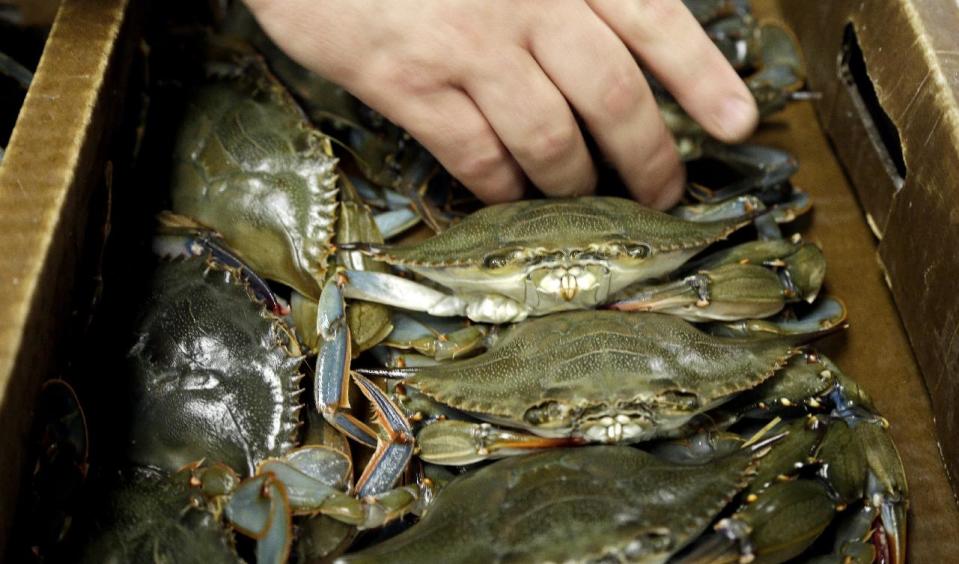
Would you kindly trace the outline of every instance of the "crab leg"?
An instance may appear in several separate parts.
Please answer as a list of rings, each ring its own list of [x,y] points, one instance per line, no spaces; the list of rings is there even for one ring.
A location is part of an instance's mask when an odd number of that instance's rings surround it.
[[[393,331],[384,339],[383,344],[392,348],[407,350],[411,349],[423,355],[439,360],[455,359],[485,347],[488,342],[490,327],[480,324],[465,324],[458,320],[448,320],[444,323],[440,323],[440,319],[434,318],[425,320],[400,312],[394,312],[392,317]]]
[[[751,195],[743,195],[716,203],[705,203],[682,205],[677,206],[668,211],[672,215],[690,221],[700,222],[721,221],[739,218],[753,217],[759,211],[766,208],[759,199]]]
[[[225,517],[239,531],[245,535],[257,540],[256,556],[257,562],[272,563],[286,562],[292,542],[293,535],[291,519],[291,509],[286,487],[273,473],[264,473],[256,476],[240,484],[230,497],[225,507]]]
[[[291,521],[292,515],[310,515],[319,513],[360,529],[377,527],[408,514],[421,512],[427,496],[419,486],[406,486],[360,499],[335,489],[323,473],[326,469],[323,447],[307,447],[296,452],[301,455],[294,458],[269,460],[262,464],[257,475],[243,482],[230,495],[225,507],[225,517],[238,531],[257,541],[257,562],[286,562],[293,536]]]
[[[833,546],[833,553],[808,560],[806,564],[827,564],[836,563],[851,564],[855,563],[896,562],[887,550],[888,546],[878,546],[874,544],[877,531],[874,527],[876,516],[876,509],[866,506],[850,515],[845,516],[838,525]]]
[[[447,317],[452,316],[466,316],[467,304],[459,298],[440,292],[429,287],[395,275],[376,272],[354,271],[346,271],[345,275],[349,283],[343,287],[343,295],[348,298],[370,301],[409,310],[426,312],[432,315]]]
[[[168,228],[181,233],[162,234],[155,236],[152,243],[154,253],[164,258],[197,257],[207,256],[219,263],[238,270],[247,282],[257,299],[261,300],[270,311],[279,316],[290,314],[290,308],[284,301],[275,295],[267,282],[248,266],[212,232],[199,230],[194,232],[187,227],[179,228],[169,224]],[[174,221],[171,213],[160,221]],[[294,296],[299,295],[294,291]]]
[[[379,494],[391,487],[407,466],[414,449],[412,431],[406,417],[394,403],[373,382],[358,374],[351,375],[361,391],[372,404],[377,420],[386,433],[386,440],[379,440],[374,453],[357,483],[358,494],[362,497]]]
[[[321,295],[317,321],[317,331],[320,341],[317,353],[314,393],[317,409],[330,424],[354,440],[373,448],[377,445],[376,433],[367,425],[350,414],[347,410],[349,406],[348,393],[350,350],[350,336],[346,321],[343,298],[337,277],[332,277],[325,285]]]
[[[762,69],[746,79],[747,85],[756,99],[761,116],[767,116],[781,109],[790,101],[795,99],[794,93],[800,89],[805,79],[804,75],[802,57],[798,50],[798,42],[786,28],[772,23],[766,23],[761,26],[760,38]]]
[[[270,475],[283,484],[287,493],[290,509],[293,515],[324,514],[336,520],[362,529],[378,527],[403,515],[420,511],[427,498],[425,486],[411,485],[359,497],[351,495],[346,491],[348,482],[339,480],[342,476],[330,476],[329,471],[331,458],[342,454],[322,446],[308,446],[296,450],[283,458],[266,460],[258,469],[258,475]]]
[[[754,319],[732,322],[710,324],[704,328],[708,332],[718,336],[738,337],[777,336],[801,337],[805,340],[811,340],[819,336],[843,329],[847,326],[847,311],[845,306],[840,300],[830,297],[825,297],[819,301],[815,308],[798,319],[781,316],[768,319]]]
[[[15,81],[24,90],[28,90],[33,79],[33,72],[28,69],[6,54],[0,52],[0,73],[9,77]]]
[[[728,145],[717,143],[706,143],[703,148],[704,156],[720,161],[731,169],[741,178],[720,188],[714,189],[696,185],[692,186],[694,197],[705,203],[716,203],[749,193],[763,194],[783,184],[798,170],[798,163],[792,155],[784,151],[762,145]]]
[[[393,190],[379,186],[375,187],[370,184],[366,179],[361,176],[350,175],[349,180],[363,200],[369,205],[378,208],[385,208],[390,210],[394,210],[402,208],[409,208],[413,206],[413,201],[409,198]]]
[[[741,71],[754,64],[757,55],[759,39],[758,29],[751,17],[736,14],[720,18],[706,26],[705,30],[712,41],[720,50],[735,70]]]
[[[757,559],[764,562],[784,562],[799,555],[814,542],[831,522],[835,514],[835,506],[824,483],[813,480],[799,479],[791,481],[777,482],[731,517],[720,520],[714,527],[714,532],[704,538],[687,554],[677,561],[704,563],[751,562]]]
[[[818,455],[825,463],[823,473],[844,504],[850,504],[860,500],[877,512],[874,523],[876,549],[888,553],[883,561],[897,563],[905,561],[905,546],[907,523],[907,483],[900,457],[885,427],[886,423],[881,417],[873,416],[870,421],[858,416],[851,420],[841,419],[833,423],[819,449]]]
[[[811,243],[802,244],[797,241],[772,240],[746,243],[704,259],[697,267],[695,273],[679,280],[656,285],[641,286],[622,296],[611,308],[625,311],[655,311],[672,314],[693,322],[710,320],[729,321],[740,319],[769,317],[778,313],[787,303],[803,300],[812,303],[818,294],[824,278],[825,260],[820,249]]]
[[[572,446],[582,444],[581,440],[569,437],[555,438],[548,438],[518,431],[504,429],[485,423],[477,423],[455,420],[440,420],[426,426],[417,434],[418,456],[425,462],[442,465],[467,465],[481,461],[528,453],[542,449]]]
[[[399,208],[401,209],[392,210],[378,214],[374,217],[375,224],[384,238],[389,239],[400,234],[417,225],[421,220],[414,210],[407,208]]]
[[[395,349],[390,347],[381,345],[369,350],[379,364],[387,368],[401,368],[412,367],[435,366],[442,362],[428,356]]]
[[[399,408],[369,380],[354,373],[352,377],[373,406],[379,423],[386,433],[387,439],[383,440],[367,425],[349,413],[348,387],[350,378],[350,336],[346,321],[342,289],[345,279],[335,275],[326,282],[320,299],[317,318],[317,333],[320,338],[316,366],[315,399],[317,407],[329,423],[351,438],[375,449],[373,457],[358,482],[358,489],[361,496],[374,495],[390,488],[406,466],[412,454],[412,437],[409,425]]]
[[[689,321],[720,320],[729,321],[747,318],[761,318],[771,316],[781,311],[785,304],[784,289],[779,276],[774,272],[761,266],[746,264],[733,264],[710,271],[703,271],[674,282],[641,288],[624,299],[611,304],[611,308],[623,311],[649,311],[673,314]]]

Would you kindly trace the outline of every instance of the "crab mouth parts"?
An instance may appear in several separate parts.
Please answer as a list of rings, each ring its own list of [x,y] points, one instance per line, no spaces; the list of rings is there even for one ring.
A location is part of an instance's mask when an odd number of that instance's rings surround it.
[[[530,272],[527,277],[528,298],[548,296],[561,300],[567,303],[586,300],[592,304],[599,303],[605,300],[609,292],[610,270],[603,265],[597,264],[575,265],[561,264],[538,268]]]
[[[579,431],[588,442],[597,443],[614,443],[633,442],[643,439],[651,422],[645,417],[633,417],[623,414],[612,416],[606,416],[584,422]]]

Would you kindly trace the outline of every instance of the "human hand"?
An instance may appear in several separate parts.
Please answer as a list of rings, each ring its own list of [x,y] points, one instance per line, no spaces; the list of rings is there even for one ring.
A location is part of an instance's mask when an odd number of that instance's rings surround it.
[[[682,3],[673,0],[245,0],[264,29],[295,61],[339,84],[415,137],[457,178],[487,204],[520,198],[527,177],[548,196],[586,195],[595,189],[596,172],[576,116],[580,118],[638,201],[659,208],[671,207],[681,197],[685,176],[678,155],[637,59],[672,93],[680,104],[713,136],[728,143],[742,140],[755,126],[758,116],[751,94]]]

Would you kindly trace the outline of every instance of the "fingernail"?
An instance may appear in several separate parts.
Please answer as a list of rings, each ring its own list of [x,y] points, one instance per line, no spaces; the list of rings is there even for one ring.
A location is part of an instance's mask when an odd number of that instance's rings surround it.
[[[736,141],[741,140],[752,132],[758,117],[758,112],[754,102],[738,97],[731,97],[724,101],[720,109],[719,126],[726,136],[726,141]]]

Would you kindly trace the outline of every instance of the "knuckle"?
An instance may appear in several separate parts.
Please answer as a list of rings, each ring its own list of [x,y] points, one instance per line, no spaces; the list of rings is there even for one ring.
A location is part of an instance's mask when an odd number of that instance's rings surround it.
[[[434,92],[443,80],[443,72],[434,62],[417,53],[410,53],[405,56],[387,55],[381,58],[377,63],[375,71],[370,75],[377,77],[376,81],[382,85],[389,85],[390,88],[408,95],[421,95]]]
[[[547,163],[553,163],[568,158],[577,146],[579,132],[575,124],[568,122],[562,122],[539,126],[534,129],[534,133],[530,135],[525,157],[536,162]]]
[[[505,160],[505,156],[498,144],[489,141],[473,142],[469,148],[455,157],[451,167],[459,179],[466,183],[472,183],[482,179],[501,166]]]
[[[614,71],[602,81],[602,110],[606,119],[617,120],[630,116],[641,103],[647,99],[646,86],[637,68],[633,69]]]

